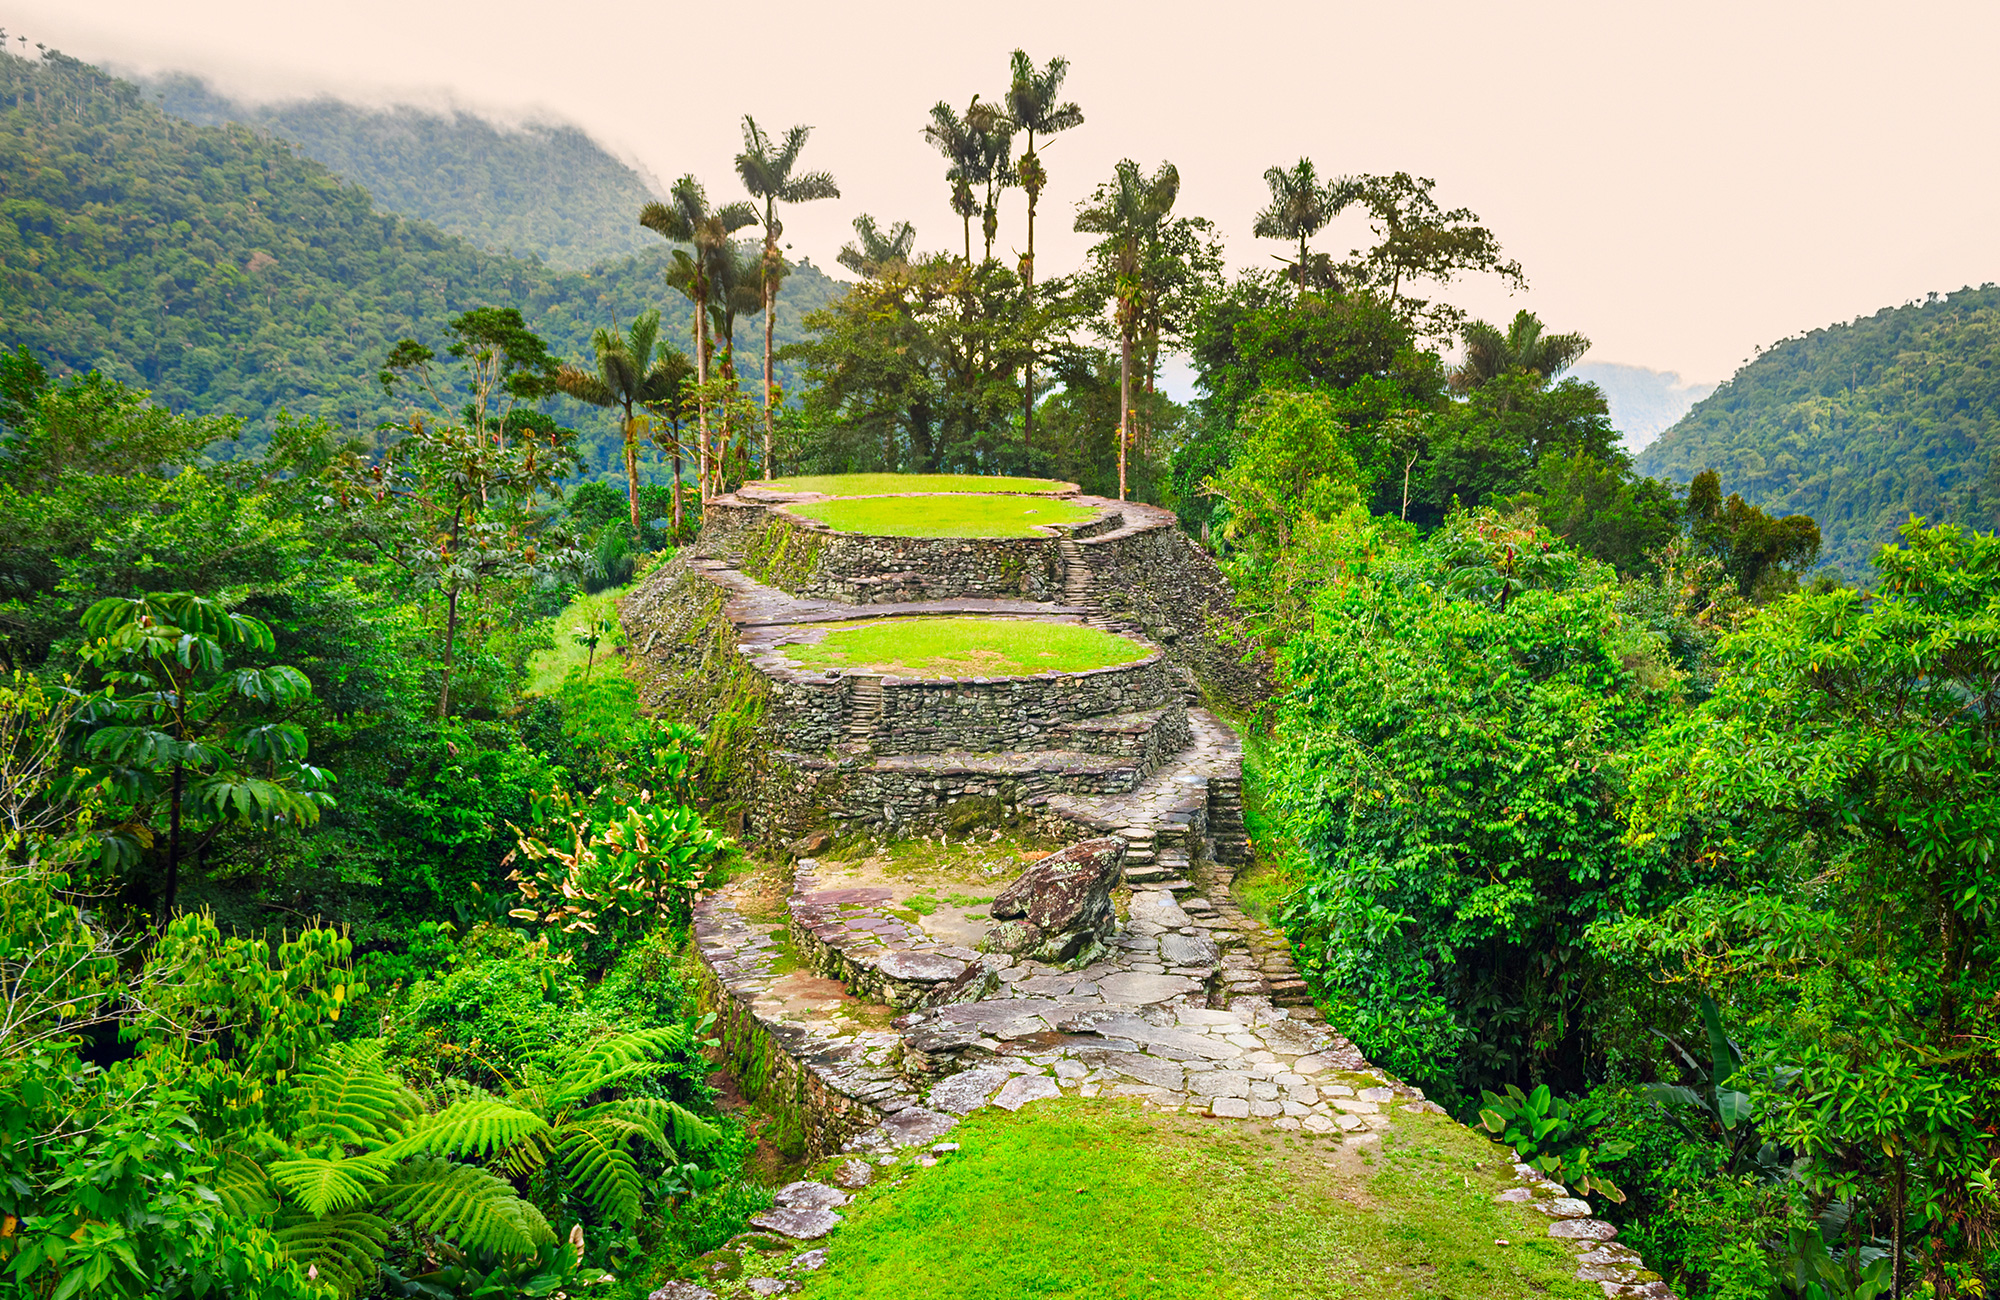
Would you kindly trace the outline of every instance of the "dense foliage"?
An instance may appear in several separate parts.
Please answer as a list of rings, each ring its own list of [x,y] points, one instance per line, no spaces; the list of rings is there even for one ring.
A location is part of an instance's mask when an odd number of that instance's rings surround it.
[[[1802,513],[1816,519],[1824,535],[1824,557],[1854,579],[1863,578],[1877,547],[1894,541],[1909,515],[1957,520],[1981,529],[2000,524],[2000,288],[1990,284],[1930,298],[1781,341],[1749,363],[1639,456],[1643,471],[1684,482],[1703,469],[1714,469],[1749,501],[1775,513]]]
[[[373,110],[326,97],[258,104],[233,100],[196,77],[167,76],[138,82],[147,95],[172,115],[205,127],[236,123],[264,129],[298,146],[299,152],[367,191],[379,208],[421,220],[490,252],[537,258],[573,271],[639,253],[653,245],[632,217],[657,189],[574,126],[529,122],[510,129],[464,112],[438,113],[404,105]]]

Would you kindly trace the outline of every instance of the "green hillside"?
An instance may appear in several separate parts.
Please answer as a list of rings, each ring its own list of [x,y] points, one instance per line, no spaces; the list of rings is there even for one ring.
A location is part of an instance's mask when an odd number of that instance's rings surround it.
[[[1988,530],[2000,524],[2000,288],[1989,283],[1785,340],[1753,360],[1638,457],[1640,472],[1684,482],[1704,468],[1716,468],[1732,489],[1774,514],[1806,513],[1819,522],[1824,537],[1823,557],[1852,576],[1868,573],[1868,561],[1910,515],[1957,520]]]
[[[578,272],[487,252],[424,221],[382,212],[365,192],[270,134],[241,125],[193,126],[148,103],[136,86],[53,52],[45,61],[0,57],[0,349],[24,344],[58,370],[100,370],[181,411],[239,415],[252,445],[266,437],[280,408],[365,432],[394,412],[375,377],[390,345],[407,335],[437,346],[450,317],[478,306],[517,306],[560,356],[587,360],[591,331],[659,306],[666,335],[689,348],[690,308],[664,281],[666,246]],[[786,281],[778,322],[779,345],[800,337],[799,320],[843,289],[806,263]],[[591,435],[593,471],[606,471],[610,424],[599,412],[558,401],[550,409]],[[739,324],[746,371],[760,364],[761,321]]]
[[[531,124],[510,131],[467,113],[437,114],[406,106],[370,109],[327,98],[264,105],[235,102],[194,77],[179,75],[139,83],[167,112],[200,125],[248,124],[294,142],[305,155],[367,190],[380,208],[427,221],[490,251],[538,257],[570,270],[646,251],[658,241],[633,221],[640,205],[657,195],[640,175],[602,150],[587,134],[571,126]]]

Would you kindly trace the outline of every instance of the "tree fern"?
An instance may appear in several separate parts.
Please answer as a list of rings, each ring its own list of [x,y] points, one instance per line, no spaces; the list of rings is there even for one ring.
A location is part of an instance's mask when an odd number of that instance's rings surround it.
[[[634,1138],[646,1138],[670,1154],[656,1126],[609,1116],[570,1123],[558,1133],[557,1158],[572,1189],[586,1200],[602,1219],[628,1226],[641,1212],[644,1187],[639,1168],[626,1144]]]
[[[691,1036],[684,1027],[674,1026],[634,1032],[601,1041],[575,1063],[559,1080],[550,1099],[552,1108],[560,1108],[584,1099],[593,1093],[639,1077],[650,1077],[664,1071],[669,1065],[662,1058],[686,1049],[691,1044]]]
[[[272,1194],[265,1170],[246,1155],[239,1152],[231,1152],[224,1156],[222,1163],[208,1185],[216,1194],[225,1211],[233,1217],[254,1222],[278,1209],[278,1199]]]
[[[671,1100],[649,1097],[626,1097],[586,1109],[578,1114],[578,1120],[614,1115],[632,1120],[650,1123],[664,1136],[672,1149],[678,1152],[704,1149],[721,1140],[721,1129]]]
[[[352,1297],[375,1280],[391,1225],[376,1214],[357,1209],[333,1215],[310,1217],[296,1211],[279,1222],[273,1233],[286,1257],[307,1271],[318,1283],[343,1297]]]
[[[386,1160],[422,1155],[494,1156],[548,1129],[544,1121],[531,1112],[490,1099],[468,1098],[453,1103],[435,1116],[422,1117],[410,1124],[404,1136],[375,1153]]]
[[[383,1165],[369,1158],[333,1159],[311,1157],[277,1162],[269,1166],[269,1177],[286,1195],[312,1215],[319,1216],[339,1213],[369,1200],[373,1188],[382,1182],[386,1172]]]
[[[316,1053],[302,1072],[295,1136],[306,1146],[326,1141],[372,1149],[392,1141],[421,1110],[415,1096],[389,1073],[382,1063],[380,1042],[332,1045]]]
[[[418,1158],[397,1167],[380,1196],[383,1207],[421,1231],[438,1235],[463,1249],[510,1255],[532,1254],[540,1243],[554,1240],[554,1231],[536,1208],[516,1195],[510,1183],[481,1169],[433,1158]]]

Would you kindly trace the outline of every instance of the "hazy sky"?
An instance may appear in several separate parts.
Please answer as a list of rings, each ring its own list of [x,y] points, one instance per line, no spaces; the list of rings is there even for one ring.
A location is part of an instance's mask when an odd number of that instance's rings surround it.
[[[1088,119],[1043,154],[1052,180],[1038,219],[1038,261],[1047,270],[1074,266],[1083,240],[1068,230],[1076,202],[1123,157],[1176,163],[1184,180],[1179,210],[1217,220],[1236,264],[1266,261],[1275,247],[1249,237],[1266,167],[1308,154],[1328,172],[1410,171],[1437,178],[1440,201],[1477,210],[1530,275],[1527,295],[1468,283],[1454,299],[1489,318],[1531,306],[1554,328],[1584,330],[1596,343],[1590,358],[1676,370],[1689,380],[1723,379],[1760,344],[1925,294],[2000,278],[2000,82],[1988,65],[2000,42],[2000,3],[1808,3],[1295,3],[825,4],[517,3],[512,0],[350,0],[316,5],[256,0],[0,0],[4,26],[89,60],[204,73],[232,92],[269,99],[319,93],[571,119],[667,181],[689,171],[730,197],[742,113],[778,130],[800,121],[816,127],[806,163],[835,172],[844,198],[798,208],[786,221],[793,249],[829,266],[856,212],[916,222],[924,249],[959,244],[941,161],[918,138],[929,105],[1003,90],[1010,49],[1070,60],[1068,90]],[[1015,191],[1003,204],[1002,244],[1020,246],[1025,200]],[[1317,241],[1342,254],[1366,234],[1354,217]]]

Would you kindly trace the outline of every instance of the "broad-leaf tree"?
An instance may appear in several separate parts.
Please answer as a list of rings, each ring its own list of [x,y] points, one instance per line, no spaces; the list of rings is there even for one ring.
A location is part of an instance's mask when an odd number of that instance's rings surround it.
[[[775,386],[773,377],[775,301],[783,266],[778,241],[783,229],[777,210],[778,202],[795,203],[839,197],[839,187],[829,172],[793,173],[812,128],[794,125],[779,142],[767,136],[748,114],[743,119],[744,149],[736,158],[737,171],[747,190],[763,205],[762,306],[765,330],[763,362],[764,413],[763,475],[775,477],[772,455]]]
[[[307,763],[306,732],[290,719],[311,697],[311,683],[294,667],[230,665],[229,655],[265,656],[276,649],[269,625],[208,598],[182,593],[99,600],[86,613],[81,626],[91,642],[84,655],[104,686],[76,714],[84,769],[78,777],[103,789],[127,815],[104,835],[104,854],[122,864],[138,860],[140,848],[164,839],[163,915],[174,910],[182,862],[190,847],[199,852],[225,825],[313,824],[331,800],[332,775]],[[155,822],[165,820],[164,835],[156,835]]]
[[[1517,291],[1528,287],[1521,264],[1504,256],[1498,240],[1470,208],[1442,209],[1431,195],[1436,181],[1400,172],[1384,175],[1365,175],[1355,179],[1352,197],[1366,209],[1377,243],[1367,251],[1355,250],[1343,272],[1355,282],[1385,294],[1389,303],[1424,334],[1446,341],[1463,325],[1464,313],[1451,305],[1409,295],[1409,281],[1427,281],[1444,288],[1465,273],[1493,273]]]

